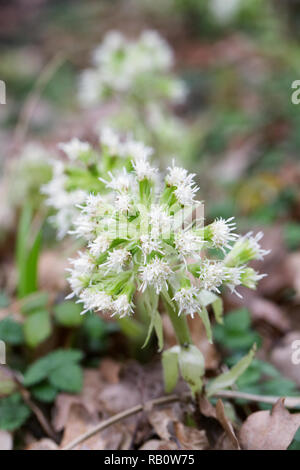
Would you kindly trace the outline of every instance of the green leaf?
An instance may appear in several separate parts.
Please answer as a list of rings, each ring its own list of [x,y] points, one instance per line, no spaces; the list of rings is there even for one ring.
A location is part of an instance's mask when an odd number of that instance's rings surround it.
[[[250,328],[251,322],[250,314],[247,309],[242,308],[229,313],[224,317],[224,325],[215,325],[213,331],[215,340],[227,349],[234,350],[248,350],[255,343],[260,344],[261,340],[259,335],[255,331]]]
[[[40,291],[35,293],[34,293],[27,296],[23,299],[22,300],[21,312],[24,314],[30,314],[38,310],[45,310],[48,303],[48,297],[49,299],[48,293]]]
[[[37,234],[34,240],[31,248],[28,253],[26,265],[26,289],[24,295],[30,294],[31,293],[37,291],[38,287],[38,262],[40,251],[42,235],[41,229]]]
[[[217,323],[222,324],[223,324],[223,302],[222,298],[218,298],[212,303],[212,307],[214,312],[215,318]]]
[[[260,344],[260,338],[256,332],[248,330],[241,332],[228,332],[224,331],[224,327],[222,326],[216,325],[214,329],[214,334],[215,340],[221,344],[226,348],[232,350],[248,350],[255,342]]]
[[[204,307],[202,307],[201,312],[200,310],[199,315],[205,327],[207,337],[209,342],[212,343],[212,331],[209,317],[207,309]]]
[[[300,450],[300,426],[294,436],[292,443],[290,445],[287,450]]]
[[[291,380],[287,379],[283,377],[279,377],[274,379],[273,379],[263,383],[261,387],[263,394],[269,395],[286,396],[292,396],[299,395],[296,384]]]
[[[155,330],[158,339],[159,351],[161,351],[163,347],[163,333],[162,322],[161,317],[157,310],[158,304],[158,296],[152,288],[148,287],[145,292],[143,296],[143,302],[145,310],[147,314],[150,319],[150,323],[148,329],[147,336],[143,345],[142,348],[146,347],[150,339],[153,329]]]
[[[26,372],[24,376],[24,384],[26,387],[34,385],[42,381],[47,378],[51,371],[52,371],[63,366],[67,367],[70,364],[79,362],[83,356],[82,351],[69,349],[70,350],[57,350],[40,359],[30,366]]]
[[[232,367],[229,371],[222,374],[215,379],[210,382],[207,388],[207,392],[208,396],[214,395],[218,391],[222,389],[227,388],[233,385],[236,381],[246,370],[251,363],[254,357],[256,350],[256,346],[254,346],[247,355],[240,360],[236,365]]]
[[[54,307],[54,311],[57,322],[64,326],[69,327],[75,327],[81,325],[84,320],[83,316],[81,314],[82,307],[74,302],[70,301],[66,301],[59,304]]]
[[[30,415],[31,411],[24,403],[21,398],[20,394],[16,393],[8,397],[0,400],[0,429],[9,431],[13,431],[23,425]]]
[[[158,349],[160,352],[163,348],[164,341],[163,340],[163,327],[162,320],[161,316],[157,310],[154,313],[153,318],[154,316],[154,327],[158,341]]]
[[[19,222],[18,229],[16,244],[16,260],[18,271],[19,278],[18,282],[18,286],[19,296],[22,296],[22,294],[25,289],[26,282],[25,277],[26,268],[27,254],[28,249],[27,244],[30,227],[32,215],[32,210],[29,205],[25,205],[22,211]]]
[[[163,328],[161,316],[157,310],[156,310],[152,312],[150,324],[148,328],[147,336],[143,345],[142,348],[146,347],[150,339],[153,330],[154,328],[157,337],[158,343],[158,349],[160,352],[163,348]]]
[[[47,338],[51,333],[51,329],[52,329],[51,325],[49,312],[42,310],[43,311],[38,311],[30,315],[25,321],[24,326],[24,330],[25,340],[27,345],[33,348],[37,346]]]
[[[244,332],[244,331],[249,329],[251,323],[251,319],[250,314],[248,310],[244,308],[240,309],[237,309],[230,313],[225,316],[225,323],[224,323],[226,331],[235,332]]]
[[[21,298],[37,290],[37,268],[41,242],[41,228],[33,237],[31,233],[32,217],[32,210],[29,205],[25,205],[22,212],[19,223],[16,245],[16,262],[18,270],[18,296]],[[31,238],[34,238],[32,244],[31,242]]]
[[[133,318],[131,317],[124,317],[118,319],[118,324],[120,328],[120,329],[123,333],[125,335],[133,340],[140,340],[144,333],[144,329],[142,325]]]
[[[99,316],[92,314],[87,313],[84,317],[84,321],[82,329],[87,336],[94,339],[102,339],[108,334],[112,332],[118,331],[118,328],[115,323],[109,323],[102,320]]]
[[[214,302],[218,300],[218,296],[210,291],[202,290],[199,293],[199,299],[202,306],[206,307]]]
[[[163,372],[165,388],[166,393],[170,393],[175,387],[177,383],[179,374],[178,363],[178,353],[180,350],[180,348],[175,346],[175,347],[170,349],[163,352],[162,359]]]
[[[17,386],[16,382],[12,378],[7,370],[3,368],[4,369],[0,369],[0,397],[2,397],[10,395],[16,390]]]
[[[183,378],[189,385],[193,394],[201,390],[202,388],[202,378],[204,374],[205,370],[205,363],[203,355],[197,347],[193,345],[190,345],[186,348],[182,347],[178,355],[178,359],[180,371]]]
[[[79,365],[73,363],[61,366],[52,371],[49,376],[49,380],[52,385],[60,390],[70,393],[80,393],[83,383],[83,376],[82,371]]]
[[[23,343],[24,339],[23,330],[21,325],[10,318],[8,317],[0,321],[0,340],[1,340],[8,344],[15,345],[19,345]]]
[[[54,401],[56,397],[58,392],[57,388],[54,387],[50,384],[46,382],[34,386],[31,390],[31,391],[34,397],[41,402],[50,403]]]

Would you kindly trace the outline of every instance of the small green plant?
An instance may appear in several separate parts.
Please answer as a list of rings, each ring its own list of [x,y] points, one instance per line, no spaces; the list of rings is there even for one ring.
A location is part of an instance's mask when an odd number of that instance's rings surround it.
[[[53,402],[59,392],[64,392],[77,394],[81,392],[83,380],[83,373],[80,364],[84,354],[81,351],[73,349],[65,350],[59,349],[39,359],[29,366],[25,371],[23,375],[23,384],[34,398],[40,402],[45,404]],[[22,396],[19,391],[19,384],[16,382],[15,377],[10,374],[0,370],[0,429],[12,431],[22,426],[31,415],[31,410],[24,402]],[[10,340],[10,344],[19,344],[20,338],[20,332],[18,332],[18,343],[16,343],[16,332],[13,338],[11,334],[5,337]],[[2,332],[1,337],[4,337]]]
[[[158,339],[159,350],[163,350],[163,332],[160,308],[162,304],[172,323],[179,345],[163,354],[166,386],[169,391],[177,382],[178,370],[194,392],[201,390],[204,371],[204,359],[201,353],[192,343],[186,320],[187,315],[199,315],[203,321],[209,341],[213,339],[207,306],[212,305],[217,322],[222,322],[221,286],[225,286],[238,295],[237,288],[241,285],[253,289],[263,276],[247,265],[251,260],[263,258],[268,252],[260,247],[261,233],[238,236],[235,232],[235,224],[232,217],[226,220],[221,218],[205,226],[202,212],[203,206],[196,198],[197,188],[193,175],[173,163],[164,177],[151,163],[149,158],[154,151],[139,142],[129,140],[123,141],[114,133],[106,129],[102,141],[104,152],[104,162],[99,161],[91,148],[77,140],[63,146],[71,160],[82,162],[93,153],[94,165],[84,165],[75,170],[64,172],[64,183],[70,188],[69,195],[79,190],[84,182],[86,194],[84,201],[73,209],[79,215],[70,221],[72,225],[71,233],[85,241],[86,246],[71,263],[69,280],[72,291],[68,298],[76,296],[83,305],[82,314],[91,311],[102,311],[118,318],[130,320],[135,310],[135,299],[139,296],[139,301],[149,318],[149,328],[145,346],[154,330]],[[232,383],[251,361],[253,354],[252,350],[224,379],[223,385]],[[59,176],[57,181],[53,179],[46,189],[51,201],[59,196],[52,189],[60,186]],[[106,179],[100,175],[99,166],[109,168]],[[211,256],[212,251],[216,253],[216,257]]]

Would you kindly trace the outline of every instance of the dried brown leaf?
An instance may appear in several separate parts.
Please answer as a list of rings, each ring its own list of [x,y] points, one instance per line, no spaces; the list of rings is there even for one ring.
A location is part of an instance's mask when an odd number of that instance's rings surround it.
[[[172,408],[167,408],[162,410],[152,410],[148,415],[148,419],[150,423],[154,429],[157,435],[163,440],[168,441],[174,438],[174,430],[172,434],[173,423],[176,419]]]
[[[214,407],[205,396],[200,396],[199,401],[199,409],[202,415],[203,415],[206,417],[213,418],[217,419],[216,413],[216,409]]]
[[[300,413],[294,414],[289,413],[284,406],[284,399],[280,399],[274,406],[271,411],[261,411],[251,414],[243,424],[239,434],[240,441],[243,449],[248,450],[285,450],[290,445],[297,430],[300,425]]]
[[[98,397],[98,395],[103,386],[103,382],[99,371],[93,370],[85,369],[84,374],[84,380],[83,389],[80,395],[71,395],[63,393],[59,394],[56,399],[54,411],[53,422],[54,429],[57,431],[61,431],[65,426],[67,422],[71,407],[75,404],[82,406],[92,418],[96,418],[100,410],[100,403]]]
[[[174,427],[176,436],[179,443],[182,448],[190,450],[204,450],[209,448],[209,444],[207,438],[205,430],[199,430],[195,428],[186,426],[179,422],[175,422]]]
[[[226,435],[230,440],[232,444],[235,449],[240,449],[240,446],[237,438],[232,424],[226,415],[223,403],[221,399],[219,399],[216,405],[216,416],[217,418],[224,430]]]
[[[92,418],[82,406],[72,405],[68,415],[68,419],[66,423],[62,441],[59,447],[63,448],[79,436],[86,433],[96,426],[101,421],[97,418]],[[120,449],[127,433],[126,429],[121,423],[116,426],[112,426],[96,434],[75,447],[74,450],[113,450]]]
[[[7,431],[3,430],[0,430],[0,450],[12,450],[13,446],[13,437],[11,433]]]
[[[290,323],[289,319],[285,316],[283,312],[275,303],[265,299],[256,296],[249,299],[248,307],[251,313],[253,320],[259,321],[263,320],[279,330],[279,331],[286,332],[290,327]]]
[[[39,450],[37,451],[46,450],[46,451],[53,450],[58,450],[58,447],[56,443],[50,439],[46,438],[44,438],[40,440],[32,443],[27,446],[26,449],[27,450]]]
[[[153,439],[144,443],[139,449],[140,450],[178,450],[178,447],[175,442],[162,440],[157,439]]]
[[[119,375],[122,365],[118,362],[110,358],[105,358],[101,359],[100,372],[102,376],[105,381],[111,384],[115,384],[119,382]]]

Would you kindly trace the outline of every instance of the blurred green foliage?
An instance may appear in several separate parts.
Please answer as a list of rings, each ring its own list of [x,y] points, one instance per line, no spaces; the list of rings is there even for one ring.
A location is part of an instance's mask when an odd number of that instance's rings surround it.
[[[224,328],[218,324],[214,328],[214,337],[216,342],[230,354],[225,361],[229,368],[236,364],[243,356],[246,350],[255,342],[258,346],[261,345],[261,340],[258,334],[252,329],[250,313],[247,309],[240,309],[229,313],[224,318]],[[293,381],[286,378],[272,365],[265,361],[255,358],[240,378],[236,381],[236,385],[240,391],[258,395],[289,396],[299,396],[299,390],[297,386]],[[271,405],[259,403],[260,409],[270,409]],[[236,402],[243,405],[248,402],[242,399]]]

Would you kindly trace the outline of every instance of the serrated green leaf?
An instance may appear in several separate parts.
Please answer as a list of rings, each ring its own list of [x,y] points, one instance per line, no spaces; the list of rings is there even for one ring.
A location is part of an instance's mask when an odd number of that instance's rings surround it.
[[[0,400],[0,429],[9,431],[13,431],[23,425],[30,415],[31,413],[30,409],[24,403],[21,398],[20,394],[16,393],[8,397]]]
[[[177,351],[174,349],[177,347],[170,349],[163,352],[162,359],[163,372],[165,388],[166,393],[170,393],[175,387],[177,383],[179,374],[178,363],[178,353],[180,350],[179,346]]]
[[[18,323],[11,319],[12,318],[7,317],[0,321],[0,340],[1,340],[8,344],[14,345],[18,345],[23,343],[24,342],[24,338],[22,326]]]
[[[55,318],[57,322],[64,326],[69,327],[75,327],[80,325],[83,323],[84,319],[82,315],[80,315],[82,307],[74,302],[70,301],[66,301],[59,304],[54,307]]]
[[[50,336],[52,330],[49,312],[45,311],[38,311],[32,314],[25,320],[24,325],[24,332],[25,340],[26,344],[32,348],[36,347],[42,342]]]
[[[179,368],[183,379],[187,382],[190,387],[193,394],[201,390],[202,386],[202,378],[204,374],[205,370],[205,361],[202,353],[195,345],[190,345],[186,348],[182,347],[179,352],[178,357]]]
[[[49,375],[49,380],[52,386],[53,386],[60,390],[70,393],[80,393],[83,383],[83,377],[82,370],[79,365],[72,363],[73,364],[64,365],[59,367],[52,371]]]
[[[78,362],[82,359],[83,355],[81,351],[69,349],[70,350],[57,350],[40,359],[30,366],[26,372],[24,376],[24,385],[27,387],[32,386],[42,381],[48,377],[49,373],[59,367]]]
[[[225,389],[233,385],[237,380],[246,370],[251,363],[254,357],[256,350],[256,346],[254,346],[246,356],[242,358],[239,362],[228,371],[220,375],[215,379],[210,382],[207,387],[207,392],[208,396],[213,396],[218,390]]]
[[[32,395],[38,400],[42,402],[49,403],[53,402],[57,396],[58,390],[50,384],[46,382],[37,385],[32,388],[31,391]]]

